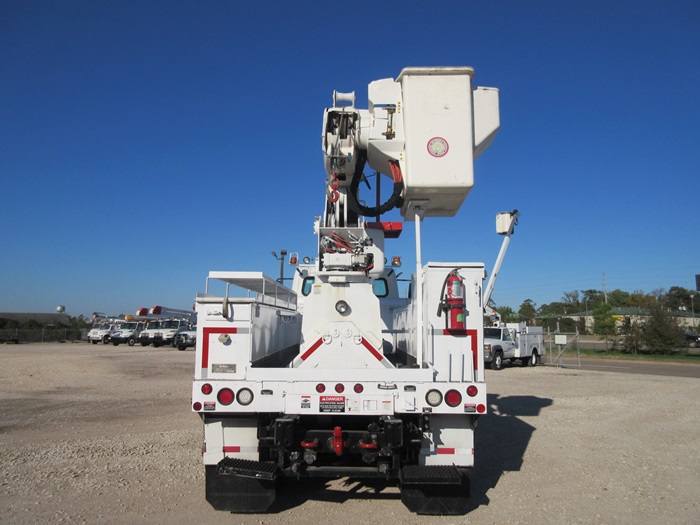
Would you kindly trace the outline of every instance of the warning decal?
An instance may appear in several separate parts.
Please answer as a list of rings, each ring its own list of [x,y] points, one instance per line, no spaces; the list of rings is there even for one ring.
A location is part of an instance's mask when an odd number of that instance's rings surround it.
[[[320,396],[319,411],[322,412],[334,413],[345,412],[345,396]]]

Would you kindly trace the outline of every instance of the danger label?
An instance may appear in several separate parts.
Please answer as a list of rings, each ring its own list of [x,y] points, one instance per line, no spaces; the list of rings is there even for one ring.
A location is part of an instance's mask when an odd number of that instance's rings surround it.
[[[322,412],[334,413],[345,412],[345,396],[321,396],[319,402],[319,411]]]

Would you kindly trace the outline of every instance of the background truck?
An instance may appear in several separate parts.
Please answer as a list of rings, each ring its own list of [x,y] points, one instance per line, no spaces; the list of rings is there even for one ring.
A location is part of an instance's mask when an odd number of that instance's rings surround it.
[[[201,416],[204,428],[205,495],[215,509],[237,512],[264,512],[274,503],[278,482],[284,478],[301,481],[313,477],[371,478],[399,483],[402,502],[412,511],[423,514],[464,514],[469,496],[469,471],[475,463],[475,423],[488,407],[483,360],[483,262],[422,262],[421,223],[425,218],[455,216],[473,185],[473,161],[489,146],[499,126],[498,90],[472,86],[473,68],[460,67],[405,68],[396,80],[390,78],[369,83],[369,109],[356,109],[354,93],[333,93],[333,106],[324,111],[322,139],[326,177],[324,212],[313,221],[317,242],[313,261],[296,267],[292,289],[256,271],[210,271],[204,291],[196,296],[197,336],[191,410]],[[413,223],[415,238],[415,268],[408,297],[399,296],[397,278],[400,257],[387,257],[385,243],[403,233],[401,221],[383,221],[381,215],[398,209],[405,222]],[[358,193],[366,167],[391,179],[391,194],[385,201],[378,190],[374,207],[366,204]]]
[[[159,318],[148,322],[145,328],[141,333],[139,339],[142,346],[147,346],[152,343],[156,348],[165,345],[174,345],[175,334],[179,331],[191,328],[196,319],[196,313],[192,311],[171,308],[155,305],[148,310],[144,309],[140,309],[137,313],[147,315],[151,317],[159,316]]]
[[[525,366],[535,366],[540,362],[540,358],[546,353],[543,330],[539,327],[528,326],[524,323],[508,323],[502,326],[484,327],[484,358],[486,363],[490,365],[493,370],[500,370],[503,366],[504,359],[513,362],[518,359]]]
[[[139,341],[142,346],[146,346],[150,345],[153,340],[155,333],[160,329],[161,321],[160,319],[147,322],[144,330],[142,330],[139,336]]]
[[[173,345],[181,351],[187,350],[186,348],[195,346],[196,342],[197,331],[196,326],[191,326],[184,329],[180,329],[175,335]]]
[[[105,318],[103,319],[99,319],[94,322],[91,328],[88,332],[87,337],[88,342],[95,344],[101,342],[104,344],[109,344],[111,332],[119,327],[122,321],[114,318]]]
[[[110,332],[110,340],[115,347],[122,343],[126,343],[130,346],[133,346],[138,341],[142,330],[144,329],[145,323],[141,321],[126,320],[126,321]]]

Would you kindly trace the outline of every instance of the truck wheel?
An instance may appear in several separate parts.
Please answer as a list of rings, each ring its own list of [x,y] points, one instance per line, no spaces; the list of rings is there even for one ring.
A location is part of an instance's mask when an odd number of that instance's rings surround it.
[[[105,336],[103,336],[102,340],[103,344],[108,344],[109,340],[109,338],[106,334]]]
[[[129,338],[127,342],[129,346],[134,346],[135,342],[135,340],[132,336],[132,338]]]
[[[118,342],[114,341],[111,343],[115,346],[118,346],[119,344]]]
[[[99,342],[96,340],[91,340],[92,345],[93,344],[97,344]]]
[[[539,363],[539,357],[536,351],[534,349],[527,363],[527,365],[532,367],[537,366]]]
[[[178,345],[177,348],[181,351],[182,351],[186,350],[186,346],[184,345]]]
[[[494,370],[501,370],[503,366],[503,355],[501,351],[496,351],[491,362],[491,368]]]
[[[147,342],[143,342],[143,340],[140,344],[145,347],[149,345],[149,343]]]

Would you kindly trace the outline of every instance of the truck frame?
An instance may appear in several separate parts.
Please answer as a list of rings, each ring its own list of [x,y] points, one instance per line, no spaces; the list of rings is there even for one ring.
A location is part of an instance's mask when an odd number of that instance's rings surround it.
[[[369,110],[354,108],[354,93],[334,93],[332,106],[324,111],[322,143],[327,174],[324,211],[314,222],[318,250],[314,259],[296,267],[291,289],[258,271],[211,271],[203,293],[196,295],[197,334],[191,409],[203,419],[206,498],[214,508],[235,512],[265,512],[273,503],[280,480],[319,477],[379,478],[398,483],[403,504],[419,514],[463,514],[469,497],[469,469],[475,465],[474,432],[479,417],[487,412],[483,346],[483,262],[422,262],[421,223],[425,217],[456,215],[473,184],[473,160],[490,145],[499,125],[497,89],[472,87],[473,69],[464,67],[444,68],[405,68],[396,79],[383,79],[369,84]],[[395,208],[415,227],[416,262],[407,297],[399,297],[397,276],[398,258],[385,259],[385,242],[402,233],[403,223],[382,221],[380,216]],[[358,196],[365,165],[393,179],[393,193],[386,202],[367,207]]]

